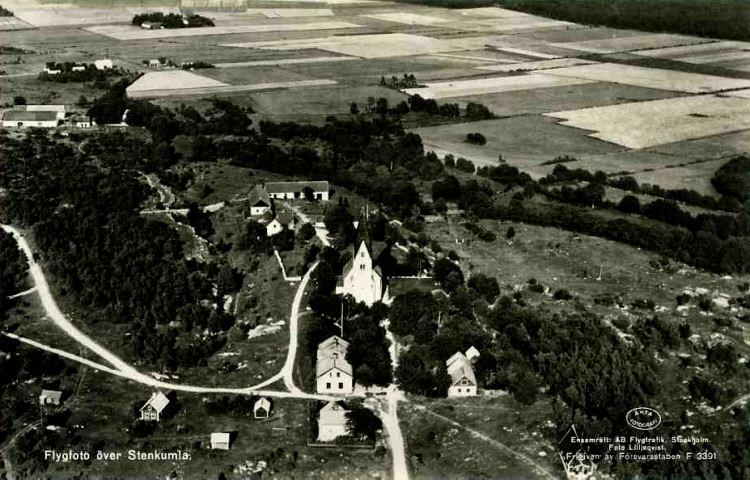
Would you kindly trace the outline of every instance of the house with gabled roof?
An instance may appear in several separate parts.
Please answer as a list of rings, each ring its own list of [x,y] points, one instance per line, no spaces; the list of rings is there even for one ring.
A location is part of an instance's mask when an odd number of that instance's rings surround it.
[[[163,392],[155,392],[144,405],[140,408],[140,419],[146,421],[160,421],[161,416],[167,406],[170,402],[169,398]]]
[[[386,301],[388,297],[388,290],[386,278],[379,266],[375,265],[375,257],[370,236],[368,220],[364,214],[357,223],[357,238],[355,242],[354,256],[345,266],[335,291],[336,294],[349,295],[353,296],[356,301],[370,306],[379,301]]]
[[[346,355],[349,343],[337,336],[332,336],[320,344],[317,351],[316,374],[316,389],[317,393],[326,394],[350,394],[354,389],[353,369],[351,365],[346,359]]]
[[[332,441],[339,437],[347,435],[347,422],[346,413],[349,411],[344,403],[340,401],[336,402],[330,401],[318,412],[318,433],[317,440],[323,442]]]
[[[210,441],[211,445],[211,449],[230,450],[230,443],[231,437],[230,433],[224,432],[215,432],[211,434]]]
[[[467,355],[461,352],[457,352],[446,361],[447,371],[451,381],[448,391],[448,397],[459,397],[476,396],[477,392],[477,383],[472,364]],[[474,347],[476,354],[470,349],[466,352],[472,354],[473,358],[478,357],[479,353]]]
[[[255,403],[253,407],[254,418],[269,418],[271,413],[272,408],[272,404],[270,400],[265,397],[260,397]]]
[[[295,224],[295,219],[293,214],[286,211],[282,211],[274,217],[271,221],[266,224],[267,236],[271,236],[275,235],[279,233],[285,228],[293,231]]]
[[[251,216],[261,216],[272,210],[272,203],[267,191],[262,185],[256,185],[250,193],[248,199]]]
[[[328,181],[293,181],[289,182],[268,182],[265,187],[272,199],[283,199],[287,200],[300,199],[306,198],[304,192],[307,187],[312,191],[314,199],[326,202],[329,198],[330,185]]]

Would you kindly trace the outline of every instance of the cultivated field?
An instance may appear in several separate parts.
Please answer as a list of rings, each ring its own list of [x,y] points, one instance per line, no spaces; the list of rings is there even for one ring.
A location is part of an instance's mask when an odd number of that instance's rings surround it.
[[[16,17],[0,17],[0,31],[6,31],[26,29],[34,28],[33,26]]]
[[[127,89],[128,95],[137,95],[142,92],[157,90],[174,89],[186,89],[224,86],[227,84],[206,77],[182,70],[151,72],[144,75],[130,85]]]
[[[248,67],[271,66],[314,63],[321,63],[345,61],[358,60],[357,58],[351,57],[341,57],[327,56],[325,57],[293,58],[291,59],[263,60],[240,62],[221,63],[215,64],[215,67],[219,69],[236,68]]]
[[[681,97],[682,93],[629,86],[597,82],[577,85],[572,85],[472,96],[455,97],[449,100],[463,106],[470,102],[477,102],[486,106],[496,115],[501,117],[554,112],[620,104],[668,98]]]
[[[409,25],[422,25],[429,26],[448,22],[449,20],[445,18],[400,12],[394,12],[390,13],[385,13],[362,15],[365,17],[372,18],[389,22],[392,22]]]
[[[713,136],[658,146],[649,150],[678,156],[678,158],[693,159],[711,159],[722,158],[738,154],[746,153],[750,152],[750,136],[747,131],[741,131],[737,132]]]
[[[316,23],[265,24],[259,25],[232,25],[196,28],[149,30],[130,25],[107,25],[88,27],[87,31],[119,40],[135,40],[177,38],[196,36],[219,35],[250,33],[332,30],[357,28],[361,26],[345,22],[320,22]]]
[[[244,12],[251,15],[260,15],[267,18],[285,18],[308,17],[315,17],[334,16],[332,9],[308,8],[294,8],[272,9],[249,8]]]
[[[610,39],[602,39],[586,40],[578,42],[568,42],[557,44],[558,46],[574,50],[578,50],[583,52],[600,54],[626,52],[654,48],[660,48],[685,45],[690,44],[699,44],[711,41],[703,38],[680,35],[660,34],[647,34],[649,35],[633,36]]]
[[[692,93],[708,93],[732,89],[747,88],[750,84],[750,80],[735,79],[716,76],[684,72],[611,63],[596,64],[556,69],[545,73],[554,75],[607,82]]]
[[[520,90],[526,90],[592,83],[591,81],[581,79],[569,78],[563,79],[559,77],[549,76],[542,74],[533,73],[515,76],[452,81],[439,83],[428,83],[425,88],[416,88],[406,89],[405,92],[411,95],[417,94],[425,98],[433,98],[438,99],[495,93],[510,92]]]
[[[287,82],[294,82],[312,79],[307,76],[290,71],[286,69],[272,66],[250,66],[246,67],[205,69],[200,72],[201,75],[230,85],[248,85],[264,83]]]
[[[547,116],[564,120],[561,124],[596,132],[590,136],[630,148],[638,149],[685,140],[743,130],[750,128],[750,101],[743,98],[722,97],[714,95],[697,96],[592,108],[573,111],[548,113]]]
[[[597,63],[592,61],[576,58],[560,58],[555,59],[497,65],[491,65],[475,67],[480,70],[502,72],[534,71],[576,66],[581,65],[587,65]]]
[[[691,165],[681,168],[660,169],[652,171],[645,171],[631,175],[640,183],[648,183],[654,185],[658,185],[666,189],[690,189],[704,194],[713,195],[716,193],[710,181],[714,174],[726,161],[726,159],[719,159]]]

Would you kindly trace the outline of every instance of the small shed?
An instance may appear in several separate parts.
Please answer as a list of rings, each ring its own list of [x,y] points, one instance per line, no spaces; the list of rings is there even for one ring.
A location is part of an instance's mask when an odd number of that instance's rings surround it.
[[[230,433],[222,432],[216,432],[211,434],[210,440],[211,442],[211,449],[230,450]]]
[[[49,390],[43,389],[39,397],[40,405],[60,405],[62,396],[62,392],[55,390]]]
[[[267,397],[262,397],[256,401],[253,410],[254,414],[254,418],[269,418],[271,413],[272,407],[271,401]]]

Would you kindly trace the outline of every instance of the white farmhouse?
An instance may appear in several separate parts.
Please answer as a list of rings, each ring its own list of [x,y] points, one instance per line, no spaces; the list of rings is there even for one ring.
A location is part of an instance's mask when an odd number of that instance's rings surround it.
[[[272,207],[271,200],[265,188],[261,185],[256,185],[250,193],[248,200],[250,207],[250,212],[251,216],[260,216],[271,211]]]
[[[448,390],[448,397],[459,397],[476,396],[477,392],[477,384],[471,360],[463,352],[457,352],[446,361],[447,370],[448,374],[451,378],[451,383]],[[474,358],[478,357],[479,353],[473,346],[467,352]]]
[[[307,187],[312,191],[314,199],[326,202],[329,200],[329,195],[330,187],[328,181],[299,181],[295,182],[270,182],[266,184],[266,188],[271,198],[291,200],[296,199],[305,199],[304,191]]]
[[[345,358],[349,343],[337,336],[332,336],[320,344],[317,351],[316,374],[316,392],[322,394],[350,394],[354,389],[353,369],[351,365]]]
[[[2,123],[2,127],[19,128],[33,127],[40,128],[53,128],[58,126],[59,121],[55,112],[10,110],[3,113]]]
[[[280,233],[283,229],[285,227],[290,230],[294,230],[295,222],[294,215],[288,212],[281,212],[272,219],[266,226],[267,236],[272,236]]]
[[[253,408],[254,418],[258,419],[261,418],[269,418],[271,413],[272,405],[270,400],[266,397],[262,397],[256,401]]]
[[[102,59],[100,60],[95,60],[94,64],[97,70],[104,70],[113,69],[114,67],[113,61],[110,59]]]
[[[318,435],[317,440],[323,442],[332,441],[341,436],[347,435],[347,420],[346,416],[347,410],[343,403],[330,401],[320,410],[318,418]]]

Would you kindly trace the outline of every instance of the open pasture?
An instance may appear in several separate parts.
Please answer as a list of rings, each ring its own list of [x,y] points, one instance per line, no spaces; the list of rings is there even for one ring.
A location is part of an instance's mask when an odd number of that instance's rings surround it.
[[[585,169],[592,172],[602,171],[608,174],[614,174],[626,172],[630,175],[647,170],[658,170],[668,168],[675,168],[684,163],[695,161],[694,159],[686,159],[650,150],[627,150],[599,155],[594,155],[582,158],[576,162],[566,163],[565,166],[570,169]],[[551,173],[556,165],[546,165],[547,173]]]
[[[584,26],[567,22],[532,16],[526,16],[522,17],[498,18],[460,21],[449,25],[453,28],[461,30],[485,32],[493,32],[507,34],[565,29],[585,28]]]
[[[537,73],[521,75],[453,81],[427,84],[426,88],[414,88],[406,89],[405,92],[411,95],[418,94],[424,98],[442,99],[447,98],[524,90],[591,83],[589,80],[568,78],[565,82],[555,77]]]
[[[449,100],[463,106],[469,102],[477,102],[486,106],[496,115],[500,117],[547,113],[564,110],[573,110],[626,103],[677,97],[683,95],[682,93],[597,82],[591,83],[497,93],[483,95],[455,97]]]
[[[546,168],[540,167],[540,163],[551,160],[558,156],[567,155],[579,158],[590,155],[600,155],[625,150],[621,147],[588,137],[586,133],[558,125],[551,119],[534,115],[528,115],[519,117],[412,129],[410,131],[419,135],[422,139],[426,151],[432,150],[442,154],[451,153],[457,158],[461,156],[473,161],[477,166],[490,165],[497,165],[498,155],[502,155],[507,162],[537,178],[546,174]],[[488,140],[484,146],[473,145],[465,142],[467,133],[481,133]]]
[[[585,109],[565,112],[554,112],[545,115],[563,120],[562,124],[595,132],[591,136],[633,149],[638,149],[685,140],[750,129],[750,101],[742,98],[722,97],[711,95],[698,96],[659,100]]]
[[[711,184],[710,180],[714,174],[728,159],[718,159],[710,161],[688,165],[684,167],[661,169],[656,169],[652,171],[644,171],[631,175],[637,180],[639,184],[648,183],[654,185],[659,185],[663,188],[668,189],[690,189],[706,195],[716,195],[716,192]]]
[[[660,152],[676,156],[680,159],[694,159],[698,160],[724,158],[739,154],[745,154],[750,153],[750,135],[747,130],[719,135],[716,135],[698,139],[679,142],[654,147],[648,151]]]
[[[136,95],[142,92],[153,90],[198,88],[222,86],[227,84],[206,77],[182,70],[173,70],[169,71],[164,71],[147,73],[130,85],[127,89],[128,95]]]
[[[691,45],[661,48],[635,51],[630,53],[645,56],[659,58],[666,58],[674,60],[679,60],[684,57],[706,54],[713,54],[722,53],[730,51],[740,51],[750,49],[750,43],[746,42],[728,41],[713,41],[696,45]]]
[[[16,17],[0,17],[0,31],[10,31],[15,30],[30,29],[35,27],[27,23],[20,19]]]
[[[523,17],[531,15],[525,13],[507,9],[495,7],[481,7],[477,8],[472,8],[460,10],[460,14],[472,17],[476,16],[481,17],[516,18]]]
[[[359,28],[360,25],[344,22],[320,22],[316,23],[261,24],[232,25],[196,28],[149,30],[130,25],[104,25],[89,27],[85,30],[119,40],[136,40],[155,39],[176,38],[196,36],[219,35],[251,33],[304,31],[329,30]]]
[[[565,48],[590,53],[601,54],[627,52],[634,50],[640,50],[652,48],[659,48],[691,44],[697,44],[710,42],[710,39],[680,35],[664,34],[647,34],[649,35],[634,36],[609,39],[600,39],[561,43],[556,45]]]
[[[700,74],[611,63],[603,63],[555,69],[545,73],[549,75],[554,75],[652,88],[693,93],[707,93],[733,89],[746,88],[750,86],[750,80],[736,79]]]
[[[154,98],[169,97],[200,96],[224,94],[233,94],[237,93],[294,88],[299,88],[323,86],[335,85],[336,81],[324,79],[314,79],[312,80],[307,80],[239,85],[220,85],[201,87],[179,88],[167,88],[159,90],[155,89],[151,90],[144,90],[127,94],[132,98]]]
[[[272,60],[263,60],[239,62],[223,63],[214,64],[217,69],[223,69],[249,67],[270,66],[275,66],[299,64],[336,62],[358,60],[357,58],[340,56],[341,57],[328,56],[323,57],[295,58]]]

